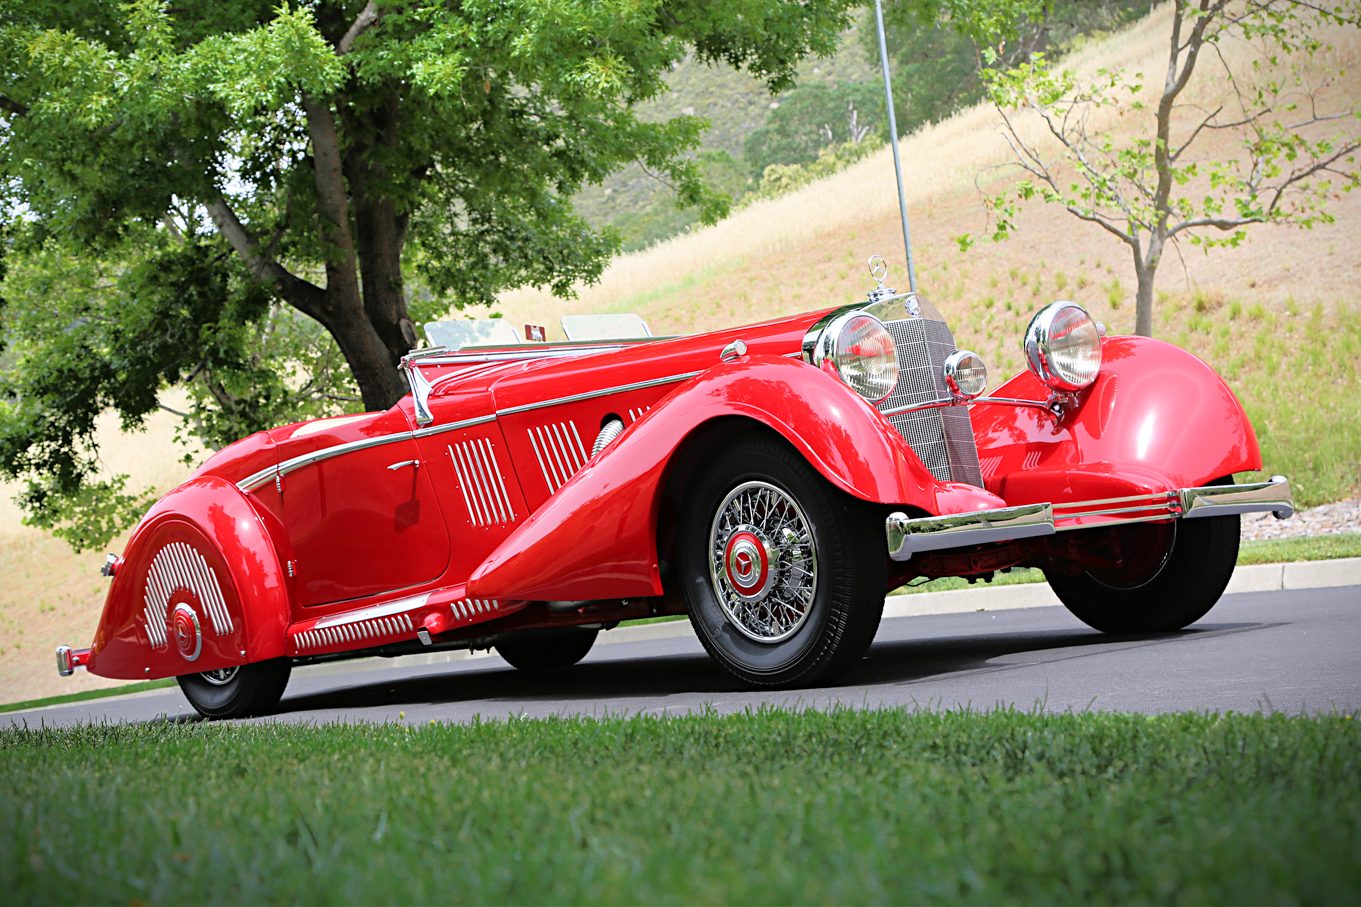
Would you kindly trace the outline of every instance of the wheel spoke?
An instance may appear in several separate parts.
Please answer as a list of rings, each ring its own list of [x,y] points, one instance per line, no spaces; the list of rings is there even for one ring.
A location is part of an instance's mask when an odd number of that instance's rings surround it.
[[[792,636],[807,621],[817,589],[817,560],[810,525],[797,502],[785,491],[767,482],[748,481],[731,490],[719,507],[712,523],[709,549],[712,586],[726,617],[738,631],[754,641],[774,644]]]

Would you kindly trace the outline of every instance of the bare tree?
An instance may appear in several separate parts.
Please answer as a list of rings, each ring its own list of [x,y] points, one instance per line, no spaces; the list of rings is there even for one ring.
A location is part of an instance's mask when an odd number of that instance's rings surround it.
[[[1361,180],[1355,159],[1361,140],[1351,98],[1332,98],[1342,109],[1326,109],[1324,96],[1339,74],[1318,75],[1325,67],[1308,67],[1327,47],[1322,37],[1328,26],[1357,27],[1361,2],[1286,0],[1173,0],[1166,71],[1159,86],[1148,86],[1143,74],[1105,68],[1081,84],[1071,70],[1056,71],[1041,54],[1016,67],[989,74],[990,95],[1003,119],[1003,133],[1027,178],[987,202],[995,218],[995,239],[1012,232],[1018,203],[1039,197],[1104,230],[1130,247],[1137,279],[1135,333],[1152,336],[1155,276],[1169,246],[1185,241],[1204,247],[1239,244],[1250,224],[1269,223],[1308,227],[1333,220],[1325,207],[1332,192],[1354,189]],[[1105,110],[1148,116],[1150,129],[1132,134],[1095,126],[1098,112]],[[1207,152],[1205,138],[1216,132],[1233,134],[1238,153],[1213,159]],[[1021,127],[1025,116],[1039,117],[1050,141],[1027,141]],[[1146,87],[1161,91],[1146,104]],[[1198,74],[1196,91],[1186,90]]]

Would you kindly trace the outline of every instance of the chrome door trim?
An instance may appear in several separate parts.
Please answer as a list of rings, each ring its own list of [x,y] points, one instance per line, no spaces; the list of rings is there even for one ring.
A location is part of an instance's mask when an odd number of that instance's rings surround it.
[[[251,475],[236,484],[244,492],[250,492],[273,480],[310,465],[338,456],[384,445],[426,437],[444,432],[466,428],[494,421],[495,416],[482,416],[445,425],[366,438],[327,447],[294,457]]]
[[[497,417],[512,415],[550,407],[588,400],[612,394],[644,389],[687,380],[699,376],[703,371],[693,371],[662,378],[648,380],[531,403],[497,410]]]
[[[304,467],[326,459],[369,448],[412,439],[419,439],[489,423],[500,417],[622,393],[686,381],[702,374],[702,370],[689,372],[546,400],[498,410],[494,415],[480,416],[443,425],[428,425],[409,431],[348,442],[294,457],[255,473],[237,483],[242,492],[250,492],[276,479]]]

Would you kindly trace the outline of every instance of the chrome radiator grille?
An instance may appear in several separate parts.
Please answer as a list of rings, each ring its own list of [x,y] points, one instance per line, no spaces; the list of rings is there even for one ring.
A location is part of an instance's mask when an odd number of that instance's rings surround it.
[[[925,466],[940,481],[957,481],[982,486],[982,479],[970,416],[966,406],[951,406],[888,416],[889,420],[914,450]],[[884,323],[896,345],[900,369],[899,381],[893,392],[877,405],[881,411],[950,397],[942,373],[943,362],[956,349],[952,334],[945,322],[913,318]]]

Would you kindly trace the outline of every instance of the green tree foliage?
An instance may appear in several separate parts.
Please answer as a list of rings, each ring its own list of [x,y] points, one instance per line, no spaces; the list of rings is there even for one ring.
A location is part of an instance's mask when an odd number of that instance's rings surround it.
[[[770,165],[792,165],[809,163],[817,159],[819,152],[828,146],[858,142],[867,137],[886,138],[886,120],[882,85],[874,82],[814,82],[800,85],[783,96],[769,115],[764,126],[750,134],[745,143],[745,156],[755,174],[762,175]]]
[[[12,366],[0,379],[0,473],[30,482],[25,501],[39,525],[72,528],[65,502],[87,499],[97,464],[93,417],[110,406],[132,427],[157,405],[156,390],[188,380],[195,394],[191,426],[211,442],[356,395],[367,409],[387,407],[403,393],[395,363],[416,341],[409,281],[445,303],[489,302],[504,288],[532,283],[566,295],[576,282],[596,278],[615,245],[612,235],[591,229],[569,204],[573,192],[634,161],[673,184],[680,201],[710,220],[725,211],[725,199],[707,187],[694,154],[705,123],[692,115],[644,122],[634,108],[665,91],[664,75],[683,57],[743,68],[777,90],[789,88],[801,57],[833,51],[853,0],[725,0],[361,0],[186,2],[155,0],[8,0],[0,12],[0,204],[8,272],[0,289]],[[76,544],[90,544],[114,522],[105,506],[102,521],[67,534]],[[138,503],[110,484],[120,519]]]

